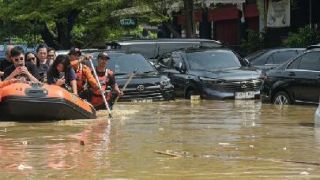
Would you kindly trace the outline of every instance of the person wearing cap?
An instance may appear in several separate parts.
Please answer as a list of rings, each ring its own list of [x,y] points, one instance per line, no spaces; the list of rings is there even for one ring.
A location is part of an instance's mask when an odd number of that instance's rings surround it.
[[[107,69],[108,62],[110,59],[109,55],[105,52],[102,52],[98,54],[97,60],[98,66],[97,65],[96,70],[101,86],[102,86],[102,90],[106,92],[106,99],[109,104],[110,107],[112,107],[112,93],[115,92],[118,96],[122,96],[123,94],[119,88],[117,83],[116,82],[113,70]],[[91,98],[91,102],[94,106],[96,109],[100,109],[105,108],[104,102],[100,93],[94,93]]]
[[[70,63],[76,74],[76,78],[77,86],[78,93],[81,98],[87,99],[89,100],[90,99],[89,94],[92,94],[87,91],[92,91],[94,92],[99,91],[98,84],[92,73],[90,68],[87,66],[81,63],[84,59],[87,59],[91,57],[85,56],[87,57],[82,56],[81,58],[81,52],[79,48],[71,48],[71,49],[68,55],[69,55],[70,59]],[[86,84],[90,85],[91,90],[89,90],[86,86]]]

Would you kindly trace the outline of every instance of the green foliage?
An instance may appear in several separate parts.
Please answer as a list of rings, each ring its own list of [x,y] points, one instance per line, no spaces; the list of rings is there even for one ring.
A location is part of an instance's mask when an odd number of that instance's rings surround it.
[[[111,12],[115,9],[122,8],[125,2],[124,0],[53,0],[55,1],[49,0],[10,0],[5,1],[0,1],[0,40],[9,37],[17,37],[22,38],[27,34],[31,34],[36,37],[40,36],[51,46],[58,48],[68,48],[75,44],[79,44],[83,46],[88,46],[98,41],[102,41],[106,38],[109,38],[107,33],[111,28],[114,29],[117,25],[117,18],[111,17]]]
[[[264,48],[264,35],[258,32],[251,30],[247,30],[248,35],[247,40],[242,41],[241,48],[245,54],[249,54],[253,52],[257,51]]]
[[[294,33],[295,32],[290,32],[288,37],[287,40],[284,41],[284,45],[288,47],[299,47],[303,48],[309,46],[309,45],[318,44],[320,41],[320,33],[313,29],[312,29],[308,26],[301,28],[298,29],[298,32]]]

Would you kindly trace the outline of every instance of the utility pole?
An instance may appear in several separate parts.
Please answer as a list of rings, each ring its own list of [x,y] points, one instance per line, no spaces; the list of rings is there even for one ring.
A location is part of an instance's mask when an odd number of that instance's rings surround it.
[[[194,20],[193,13],[194,15],[193,11],[194,13],[193,7],[194,9],[194,4],[193,0],[184,0],[184,6],[186,21],[186,37],[188,38],[192,38],[194,34]]]

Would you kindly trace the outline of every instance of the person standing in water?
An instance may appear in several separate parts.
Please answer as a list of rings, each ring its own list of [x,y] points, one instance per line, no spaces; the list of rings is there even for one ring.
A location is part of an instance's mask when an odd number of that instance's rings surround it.
[[[102,86],[102,90],[106,92],[105,96],[108,103],[111,108],[112,108],[113,102],[113,91],[118,96],[123,96],[123,92],[119,89],[118,85],[116,82],[113,70],[107,69],[108,62],[110,59],[109,55],[105,52],[101,52],[103,53],[99,53],[97,58],[98,66],[97,65],[96,70],[101,86]],[[94,92],[91,98],[91,103],[94,105],[96,109],[101,109],[105,108],[105,106],[102,98],[103,98],[100,92]]]

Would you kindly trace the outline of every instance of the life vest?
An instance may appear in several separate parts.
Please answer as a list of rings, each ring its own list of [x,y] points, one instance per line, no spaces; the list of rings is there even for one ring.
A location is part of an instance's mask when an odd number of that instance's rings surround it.
[[[103,76],[99,76],[98,74],[98,78],[102,88],[103,89],[101,90],[105,92],[106,99],[109,104],[112,97],[112,92],[109,88],[110,86],[109,81],[110,83],[110,77],[114,76],[113,75],[113,72],[111,70],[107,69],[104,75]],[[95,107],[99,106],[104,105],[103,97],[101,96],[100,91],[97,95],[97,93],[94,93],[91,99],[91,104]]]
[[[83,66],[80,62],[76,71],[76,80],[78,92],[80,92],[84,91],[85,88],[84,88],[86,84],[86,78],[84,76],[83,70]]]

